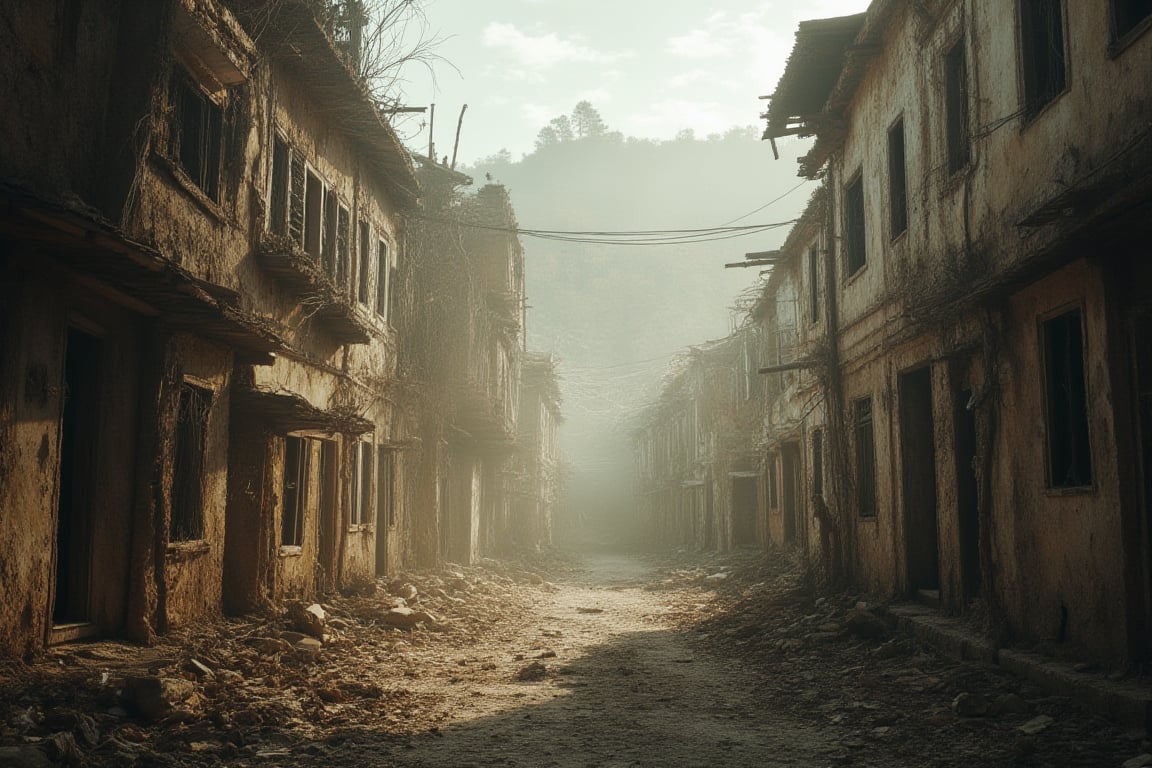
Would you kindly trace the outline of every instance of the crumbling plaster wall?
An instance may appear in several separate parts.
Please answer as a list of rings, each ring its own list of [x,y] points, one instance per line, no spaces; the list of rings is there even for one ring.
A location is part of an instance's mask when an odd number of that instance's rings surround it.
[[[135,468],[136,379],[138,340],[129,315],[92,296],[60,273],[42,268],[51,262],[38,253],[33,272],[10,266],[0,267],[0,348],[6,352],[0,364],[0,521],[0,605],[13,619],[0,628],[0,654],[28,656],[43,647],[52,621],[54,573],[60,487],[61,415],[63,405],[66,334],[69,321],[84,322],[87,331],[101,330],[101,366],[98,383],[100,406],[95,432],[93,476],[100,478],[85,501],[90,523],[90,559],[95,577],[90,584],[89,617],[105,632],[116,632],[123,624],[128,542],[122,533],[129,525]]]
[[[1116,428],[1112,406],[1113,386],[1108,373],[1106,320],[1100,264],[1080,260],[1015,294],[1009,304],[1000,376],[1001,420],[993,479],[994,507],[993,546],[1000,574],[998,585],[1011,629],[1020,636],[1045,640],[1063,640],[1097,657],[1124,658],[1127,648],[1119,486],[1116,471]],[[1061,491],[1048,489],[1044,400],[1044,373],[1037,338],[1039,323],[1046,316],[1078,305],[1084,311],[1086,378],[1093,481],[1091,489]]]

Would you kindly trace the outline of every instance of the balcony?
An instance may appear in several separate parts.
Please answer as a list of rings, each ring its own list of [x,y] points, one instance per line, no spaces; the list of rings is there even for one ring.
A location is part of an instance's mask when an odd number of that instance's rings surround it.
[[[341,342],[352,344],[366,344],[372,340],[376,325],[370,313],[355,302],[349,294],[337,287],[320,263],[289,238],[272,234],[265,234],[256,255],[261,267],[299,297],[302,303],[313,308],[312,316],[331,334]]]

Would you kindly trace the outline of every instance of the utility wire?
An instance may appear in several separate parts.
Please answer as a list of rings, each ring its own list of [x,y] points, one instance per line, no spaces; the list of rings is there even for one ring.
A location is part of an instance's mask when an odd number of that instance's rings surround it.
[[[809,180],[805,179],[793,187],[782,194],[759,207],[743,215],[729,221],[725,222],[721,226],[729,225],[746,218],[761,211],[786,197],[797,190],[809,183]]]
[[[457,220],[422,216],[418,218],[434,223],[450,224],[479,230],[501,232],[528,237],[564,242],[605,245],[671,245],[701,243],[740,237],[794,224],[796,220],[753,225],[726,226],[692,229],[608,231],[588,230],[551,230],[496,226],[473,223]]]

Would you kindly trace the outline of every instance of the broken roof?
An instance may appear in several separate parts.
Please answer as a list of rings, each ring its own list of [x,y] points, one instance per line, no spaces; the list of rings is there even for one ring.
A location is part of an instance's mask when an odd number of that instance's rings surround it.
[[[821,113],[842,72],[846,52],[861,30],[866,14],[862,13],[849,16],[803,21],[798,26],[795,45],[788,59],[785,70],[772,96],[766,116],[767,125],[763,138],[773,139],[789,135],[811,135],[814,131],[810,119]]]
[[[894,0],[873,0],[866,12],[852,16],[801,22],[796,34],[796,43],[765,115],[768,122],[763,138],[772,139],[787,135],[816,136],[816,141],[809,153],[800,159],[799,176],[817,178],[828,158],[846,136],[844,113],[851,103],[872,59],[881,49],[884,33],[899,3]]]

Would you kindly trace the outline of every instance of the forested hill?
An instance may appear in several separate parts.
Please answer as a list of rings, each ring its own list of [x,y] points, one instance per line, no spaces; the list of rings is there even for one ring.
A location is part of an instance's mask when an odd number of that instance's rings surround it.
[[[745,252],[772,248],[781,244],[789,228],[785,226],[753,235],[692,245],[632,246],[563,242],[524,237],[528,305],[528,342],[533,351],[552,351],[559,357],[567,423],[563,446],[578,469],[604,448],[592,443],[651,391],[676,349],[727,334],[736,297],[758,279],[755,269],[724,270],[723,263],[741,260]],[[781,222],[796,218],[810,194],[809,184],[786,194],[799,184],[794,158],[800,145],[783,146],[779,162],[753,126],[699,139],[687,132],[668,142],[630,138],[609,131],[589,104],[582,103],[570,118],[558,118],[542,130],[535,151],[516,161],[504,152],[464,169],[481,185],[487,176],[509,188],[521,228],[571,231],[674,230]],[[783,199],[750,216],[731,222],[782,195]]]

